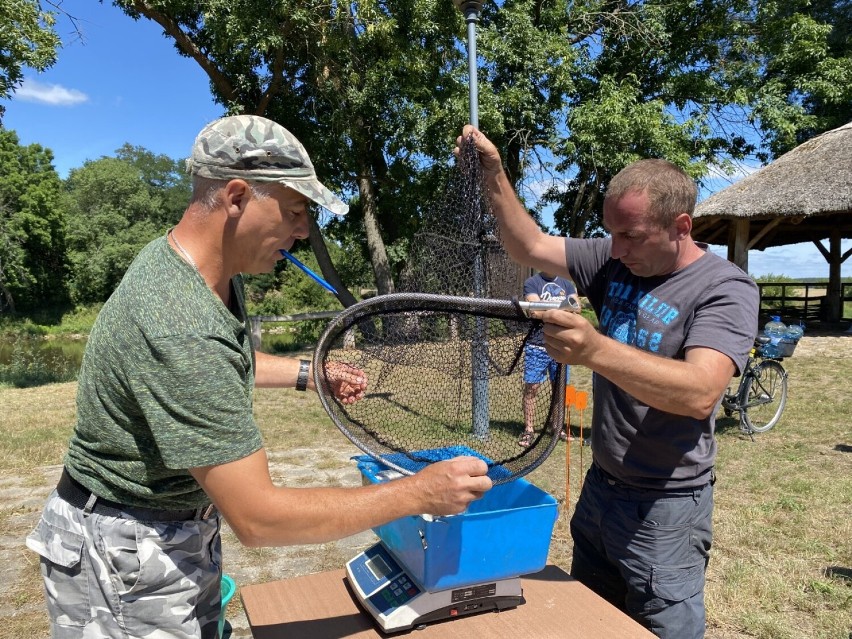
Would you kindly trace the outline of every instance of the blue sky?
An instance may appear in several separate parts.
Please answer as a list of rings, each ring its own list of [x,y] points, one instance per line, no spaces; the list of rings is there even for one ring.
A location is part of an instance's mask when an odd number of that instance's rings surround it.
[[[17,132],[23,144],[38,143],[53,150],[54,166],[63,178],[69,169],[81,166],[85,160],[111,155],[126,142],[175,158],[188,157],[195,134],[208,122],[222,115],[223,109],[213,102],[206,76],[195,62],[178,54],[159,26],[145,19],[134,21],[107,2],[103,4],[89,0],[65,0],[60,7],[77,20],[83,39],[75,39],[73,26],[66,17],[59,16],[57,31],[64,43],[56,64],[44,73],[26,72],[24,84],[5,105],[4,126]]]
[[[37,143],[53,150],[55,167],[62,177],[86,161],[111,155],[126,142],[176,159],[188,156],[194,136],[206,123],[222,115],[223,109],[212,100],[207,78],[195,62],[178,54],[159,26],[145,19],[134,21],[107,2],[103,4],[85,0],[65,0],[60,7],[75,19],[83,40],[75,37],[74,27],[67,18],[60,16],[57,30],[64,43],[55,65],[41,75],[29,70],[22,86],[5,105],[7,110],[2,125],[17,132],[22,144]],[[749,252],[749,270],[752,275],[781,274],[794,277],[828,277],[828,265],[815,246],[806,244]],[[842,269],[842,276],[852,276],[852,260],[847,260]],[[726,248],[713,246],[711,250],[725,257]],[[722,189],[731,182],[721,179],[714,182]],[[852,246],[852,240],[843,240],[843,252]]]

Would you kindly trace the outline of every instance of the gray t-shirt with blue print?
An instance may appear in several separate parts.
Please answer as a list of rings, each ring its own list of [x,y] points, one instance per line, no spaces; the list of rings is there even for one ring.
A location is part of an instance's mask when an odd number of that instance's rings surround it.
[[[569,272],[581,295],[587,297],[599,320],[599,330],[608,337],[656,355],[673,359],[683,359],[688,346],[712,348],[730,357],[739,372],[743,368],[757,331],[759,296],[756,284],[747,274],[733,264],[705,250],[705,255],[683,269],[667,275],[647,278],[635,276],[619,261],[611,258],[610,238],[588,239],[567,238],[566,245]],[[592,445],[594,459],[605,471],[632,486],[651,488],[683,488],[705,484],[716,455],[715,414],[703,420],[664,412],[641,402],[599,374],[594,374],[593,390]]]

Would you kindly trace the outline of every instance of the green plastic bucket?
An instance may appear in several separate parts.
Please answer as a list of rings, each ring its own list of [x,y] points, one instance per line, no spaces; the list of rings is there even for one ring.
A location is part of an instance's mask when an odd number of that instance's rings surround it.
[[[236,589],[236,585],[232,578],[223,574],[221,580],[221,610],[218,628],[218,635],[221,639],[223,636],[225,620],[225,611],[227,605],[235,593]]]

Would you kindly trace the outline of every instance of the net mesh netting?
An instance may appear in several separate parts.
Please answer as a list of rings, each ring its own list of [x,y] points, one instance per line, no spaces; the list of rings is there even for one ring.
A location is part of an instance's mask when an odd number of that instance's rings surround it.
[[[497,221],[491,211],[484,184],[478,154],[472,142],[465,141],[441,203],[426,214],[412,244],[409,263],[397,288],[398,292],[415,292],[483,298],[510,298],[520,294],[523,284],[522,269],[508,257],[500,241]]]
[[[411,265],[401,287],[404,292],[376,297],[353,305],[332,320],[317,345],[314,362],[315,378],[323,406],[341,431],[362,450],[386,466],[409,475],[427,464],[464,454],[479,456],[489,464],[489,476],[497,484],[522,476],[541,464],[558,442],[564,418],[565,367],[557,365],[555,380],[539,384],[533,396],[523,400],[525,344],[538,323],[526,317],[516,300],[523,290],[519,267],[510,260],[500,245],[496,223],[486,203],[477,154],[472,144],[464,144],[442,208],[426,219],[413,249]],[[364,399],[347,406],[337,401],[324,378],[329,362],[343,362],[363,370],[369,382]]]

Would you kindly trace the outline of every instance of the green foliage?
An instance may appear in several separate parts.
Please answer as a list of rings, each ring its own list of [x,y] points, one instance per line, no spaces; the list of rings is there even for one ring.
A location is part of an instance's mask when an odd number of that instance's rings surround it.
[[[29,337],[36,336],[42,336],[46,334],[45,327],[27,317],[21,317],[21,315],[12,316],[6,315],[0,315],[0,337],[5,342],[11,343],[19,336]]]
[[[817,132],[852,118],[850,68],[850,4],[841,0],[755,0],[539,3],[514,0],[484,4],[477,30],[480,125],[501,149],[511,182],[537,200],[541,182],[553,184],[539,206],[554,206],[557,229],[574,236],[601,235],[600,212],[607,182],[622,167],[639,157],[667,157],[700,180],[712,164],[724,168],[754,152],[766,158]],[[464,17],[449,1],[413,0],[407,3],[306,4],[297,0],[189,3],[178,0],[114,0],[131,18],[153,17],[197,59],[209,75],[215,98],[230,112],[262,113],[284,124],[306,144],[323,182],[350,195],[351,214],[324,227],[336,264],[347,287],[388,289],[406,266],[410,242],[424,214],[442,203],[452,142],[468,116],[469,85]],[[188,179],[176,161],[127,144],[112,158],[102,158],[71,173],[66,201],[42,200],[60,222],[66,210],[70,242],[66,261],[59,228],[32,232],[9,222],[10,201],[0,201],[0,260],[9,299],[27,287],[27,301],[65,291],[63,267],[70,267],[74,302],[103,301],[140,247],[178,219],[189,195]],[[270,311],[311,304],[317,294],[290,284],[282,271],[254,281],[253,303]],[[29,0],[9,0],[0,10],[0,21],[16,11],[25,21],[39,5]],[[765,146],[748,132],[756,127],[765,135]],[[52,17],[43,13],[41,26],[50,31]],[[47,284],[31,296],[28,287]]]
[[[262,275],[245,276],[249,315],[285,315],[321,311],[341,311],[341,303],[336,297],[316,283],[299,269],[285,260],[280,260],[274,273]],[[287,322],[281,329],[282,333],[273,339],[274,348],[264,347],[271,352],[287,352],[315,344],[324,329],[327,319]],[[348,289],[358,292],[362,287],[371,287],[369,269],[359,251],[346,251],[334,241],[328,243],[330,255]],[[294,255],[314,272],[319,273],[317,262],[309,247],[305,246],[292,249]]]
[[[246,276],[245,280],[249,314],[271,315],[292,314],[311,311],[340,310],[341,306],[336,297],[316,283],[299,269],[282,258],[278,263],[274,272],[269,274]],[[334,241],[327,242],[331,258],[348,289],[357,291],[364,286],[370,287],[369,271],[360,252],[347,251]],[[291,253],[315,273],[319,273],[319,268],[315,257],[306,244],[292,248]]]
[[[36,307],[62,304],[66,300],[65,225],[60,205],[61,199],[62,183],[52,164],[53,157],[51,152],[37,144],[21,146],[15,131],[0,129],[0,312],[31,309]]]
[[[135,256],[146,244],[178,221],[189,199],[190,187],[177,162],[161,155],[157,156],[142,148],[126,145],[117,151],[117,157],[106,157],[85,163],[83,167],[72,170],[66,182],[68,193],[68,257],[71,270],[71,296],[76,304],[104,302],[114,289]]]
[[[184,167],[183,160],[176,160],[161,154],[157,155],[140,146],[133,146],[127,143],[116,151],[116,157],[134,166],[139,172],[141,179],[149,188],[149,193],[161,197],[161,207],[154,222],[161,227],[173,226],[179,221],[191,197],[191,179]]]
[[[761,294],[762,298],[781,297],[784,291],[782,283],[795,281],[791,278],[784,275],[776,275],[771,273],[758,277],[751,276],[758,284],[765,284],[761,288]],[[767,306],[773,307],[779,307],[783,304],[779,301],[774,301],[771,303],[767,303]]]
[[[56,12],[43,10],[40,0],[0,0],[0,33],[2,37],[0,44],[0,100],[8,99],[23,79],[23,67],[29,67],[38,71],[44,71],[55,63],[57,50],[61,44],[54,28]],[[0,121],[6,109],[0,103]]]
[[[845,0],[768,0],[755,3],[755,29],[750,51],[756,71],[747,89],[755,95],[753,117],[767,137],[769,153],[764,158],[777,157],[817,134],[840,126],[852,119],[852,4]]]
[[[47,337],[51,336],[74,339],[81,335],[88,335],[101,308],[100,304],[86,306],[80,306],[70,309],[60,309],[54,308],[40,309],[27,313],[19,313],[14,316],[6,316],[0,315],[0,337],[5,342],[12,343],[20,336],[27,337]]]
[[[758,283],[792,282],[795,281],[792,277],[781,274],[778,274],[769,273],[759,276],[750,276]]]
[[[46,333],[50,335],[88,335],[101,308],[101,304],[86,306],[78,306],[62,314],[59,322],[54,325],[49,325],[45,327]]]
[[[702,179],[711,164],[724,166],[731,158],[737,159],[754,150],[735,126],[731,132],[719,133],[744,117],[739,112],[744,100],[738,79],[727,71],[727,58],[741,32],[741,12],[747,3],[736,0],[717,2],[647,2],[613,6],[592,1],[572,6],[565,23],[578,52],[571,72],[575,88],[565,95],[564,132],[558,132],[551,144],[560,178],[545,196],[543,202],[556,204],[554,217],[558,230],[576,237],[601,235],[600,215],[605,188],[612,176],[629,163],[644,157],[663,157],[684,168],[693,178]]]
[[[848,109],[851,82],[844,82],[848,47],[848,3],[804,0],[788,3],[760,0],[601,2],[544,3],[516,0],[484,4],[477,29],[480,126],[501,149],[510,180],[526,195],[544,180],[555,183],[541,204],[555,205],[558,230],[577,236],[600,234],[601,197],[611,176],[639,157],[666,157],[700,180],[711,165],[729,169],[734,161],[762,150],[753,133],[756,125],[767,131],[804,130],[791,114]],[[468,82],[464,18],[452,3],[415,0],[407,3],[305,4],[297,1],[188,4],[179,0],[156,2],[115,0],[131,16],[167,20],[167,32],[192,44],[211,80],[216,99],[233,112],[262,113],[286,125],[305,143],[323,180],[352,195],[350,216],[329,225],[328,234],[369,260],[379,292],[388,289],[405,265],[408,245],[425,211],[441,202],[451,144],[468,117]],[[761,109],[757,120],[748,120],[752,104]],[[826,126],[828,119],[816,119],[808,126]],[[795,27],[795,38],[778,37]]]

